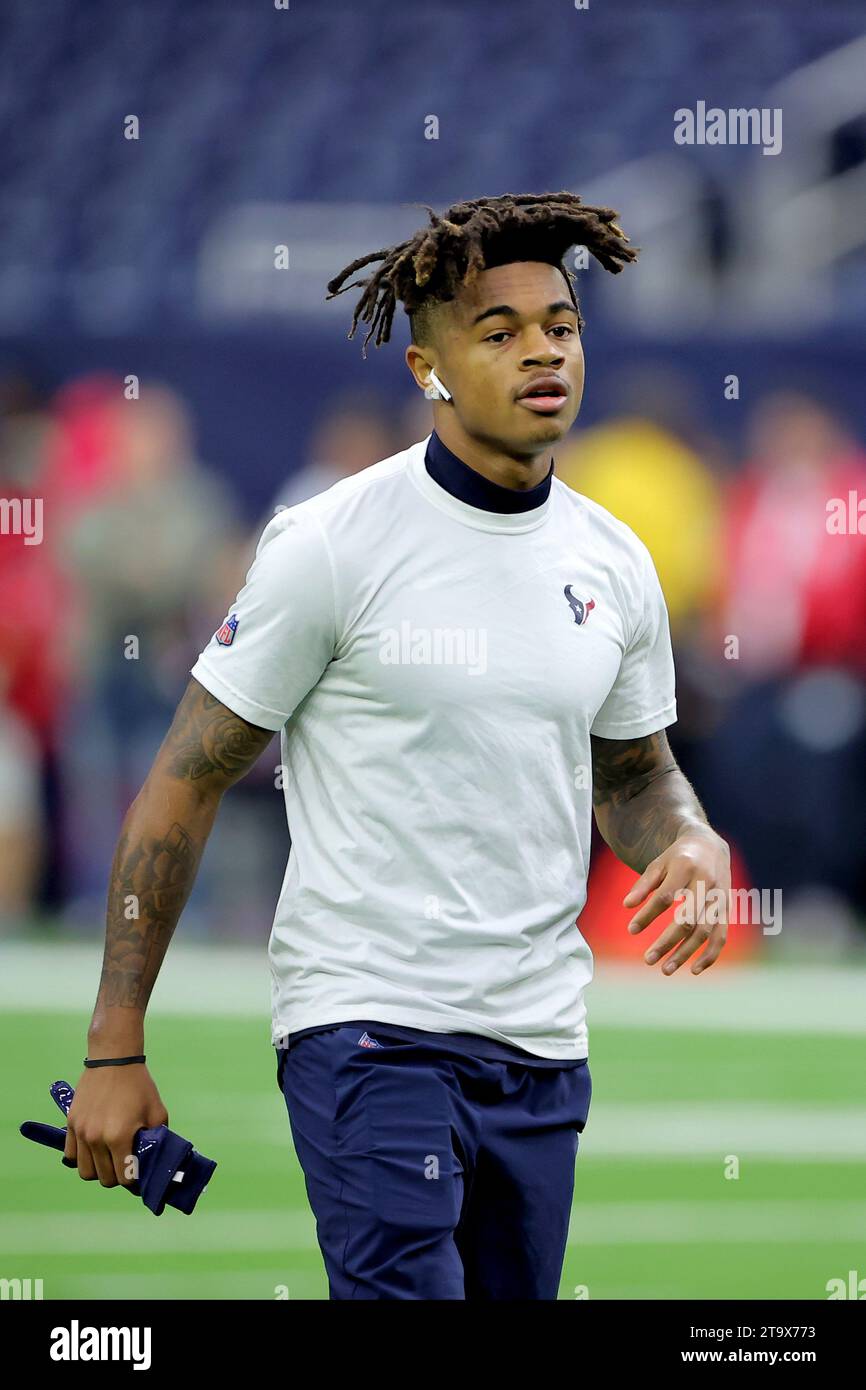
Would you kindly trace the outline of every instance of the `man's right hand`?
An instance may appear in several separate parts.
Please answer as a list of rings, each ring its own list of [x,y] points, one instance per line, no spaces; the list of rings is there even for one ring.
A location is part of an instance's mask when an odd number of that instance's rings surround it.
[[[104,1187],[129,1186],[137,1180],[137,1165],[133,1160],[133,1141],[138,1130],[168,1124],[168,1114],[153,1080],[144,1062],[125,1065],[85,1069],[78,1083],[67,1118],[67,1136],[63,1157],[77,1167],[81,1178],[90,1181],[98,1179]]]

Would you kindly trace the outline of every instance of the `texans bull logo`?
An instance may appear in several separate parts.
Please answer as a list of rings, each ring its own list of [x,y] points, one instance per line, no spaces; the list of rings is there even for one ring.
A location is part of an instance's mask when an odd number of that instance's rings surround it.
[[[575,616],[575,621],[577,625],[583,625],[587,620],[590,612],[595,606],[595,599],[590,599],[585,602],[575,597],[572,592],[572,585],[565,585],[564,594]]]

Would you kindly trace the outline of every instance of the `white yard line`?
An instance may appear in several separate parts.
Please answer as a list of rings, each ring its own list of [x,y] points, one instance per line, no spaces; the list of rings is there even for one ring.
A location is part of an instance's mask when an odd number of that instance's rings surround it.
[[[761,1100],[687,1103],[613,1103],[600,1098],[591,1102],[589,1121],[579,1141],[579,1152],[589,1158],[614,1156],[628,1158],[687,1155],[717,1160],[720,1174],[728,1154],[740,1160],[741,1181],[747,1176],[750,1159],[772,1159],[792,1162],[862,1160],[866,1157],[866,1110],[862,1107],[812,1104],[800,1106]],[[724,1183],[731,1191],[737,1187],[736,1179]]]
[[[598,1088],[592,1100],[588,1124],[579,1140],[579,1155],[588,1159],[620,1157],[631,1160],[686,1157],[716,1160],[720,1176],[728,1154],[739,1159],[743,1178],[750,1160],[771,1160],[792,1163],[862,1161],[866,1158],[866,1111],[862,1107],[808,1103],[800,1106],[769,1100],[710,1102],[617,1102],[606,1100]],[[259,1154],[268,1154],[268,1178],[280,1173],[280,1154],[292,1154],[292,1139],[285,1105],[275,1086],[273,1098],[221,1094],[217,1115],[212,1102],[191,1101],[184,1105],[182,1132],[193,1136],[201,1151],[227,1164],[236,1162],[237,1152],[252,1134]],[[40,1154],[22,1136],[6,1157],[4,1172],[8,1181],[17,1181],[32,1173],[38,1157],[50,1164],[50,1156]],[[49,1098],[44,1108],[31,1106],[25,1118],[47,1118],[53,1123]]]
[[[700,977],[691,976],[686,965],[670,980],[657,969],[596,961],[596,976],[586,993],[590,1031],[593,1026],[803,1034],[866,1035],[866,970],[861,966],[773,965],[726,966],[723,960]],[[221,945],[190,944],[177,939],[171,946],[151,1001],[151,1015],[243,1016],[260,1019],[266,1029],[270,1012],[270,974],[265,944],[259,949]],[[102,941],[96,938],[90,943],[0,942],[0,1009],[46,1010],[77,1013],[92,1010],[101,967]]]
[[[804,1201],[744,1200],[729,1192],[725,1201],[713,1201],[590,1203],[581,1199],[578,1181],[568,1243],[573,1246],[620,1244],[723,1244],[736,1243],[789,1244],[862,1241],[866,1235],[866,1202],[816,1199],[812,1206]],[[843,1271],[828,1270],[827,1278]],[[730,1189],[738,1184],[728,1183]]]
[[[0,1240],[8,1276],[24,1277],[11,1264],[27,1257],[29,1277],[39,1278],[38,1255],[94,1254],[123,1262],[123,1249],[134,1249],[137,1254],[217,1254],[229,1264],[233,1253],[263,1251],[278,1255],[317,1249],[313,1215],[297,1210],[228,1211],[206,1212],[198,1207],[193,1219],[172,1220],[168,1212],[157,1222],[145,1220],[141,1212],[68,1213],[20,1212],[0,1219]],[[725,1201],[591,1202],[583,1200],[577,1183],[568,1244],[576,1247],[667,1243],[674,1244],[789,1244],[863,1241],[866,1237],[866,1201],[815,1199],[813,1206],[801,1201],[746,1200],[730,1190]],[[827,1270],[827,1278],[846,1271]]]

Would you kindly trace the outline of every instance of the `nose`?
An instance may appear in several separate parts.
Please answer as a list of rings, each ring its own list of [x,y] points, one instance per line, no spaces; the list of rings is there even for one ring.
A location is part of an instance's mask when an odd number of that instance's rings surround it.
[[[552,366],[563,363],[565,358],[561,343],[554,339],[549,338],[539,326],[537,339],[533,339],[525,351],[522,360],[523,364],[528,365],[539,362]]]

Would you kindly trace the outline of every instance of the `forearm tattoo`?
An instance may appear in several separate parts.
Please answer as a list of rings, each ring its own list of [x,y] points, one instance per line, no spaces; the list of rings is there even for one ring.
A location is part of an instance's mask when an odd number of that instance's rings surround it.
[[[619,740],[591,737],[593,768],[593,803],[602,836],[620,860],[640,873],[690,824],[707,823],[705,814],[690,784],[677,765],[669,746],[665,730],[634,740]]]
[[[108,899],[105,954],[100,983],[99,1001],[102,1005],[144,1008],[172,934],[192,886],[207,834],[197,844],[193,834],[175,821],[162,837],[151,837],[126,830],[120,837],[112,868]]]
[[[144,788],[127,814],[112,863],[108,895],[105,951],[96,1010],[113,1005],[144,1010],[176,924],[191,890],[222,793],[249,770],[273,736],[273,732],[251,724],[236,715],[191,678]]]

